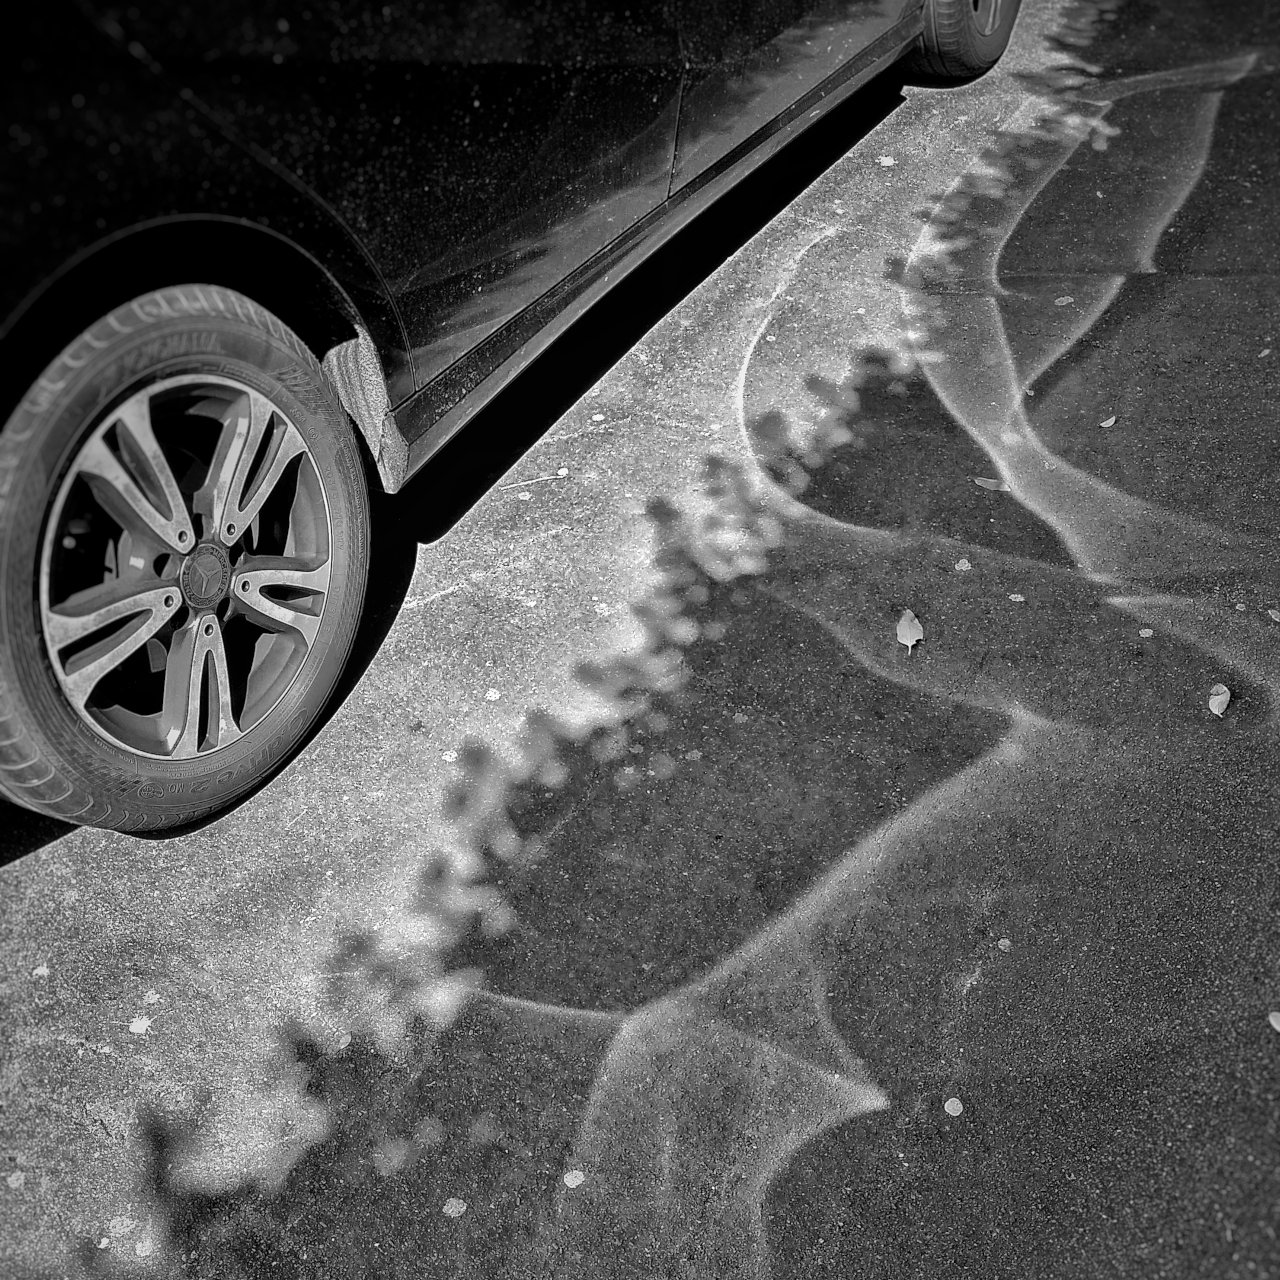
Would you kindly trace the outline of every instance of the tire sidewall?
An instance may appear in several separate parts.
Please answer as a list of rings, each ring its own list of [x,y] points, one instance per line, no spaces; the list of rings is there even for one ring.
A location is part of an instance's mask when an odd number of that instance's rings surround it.
[[[361,608],[368,551],[368,506],[355,439],[339,402],[319,370],[273,334],[227,316],[201,315],[164,318],[102,346],[51,391],[43,379],[9,420],[0,439],[0,448],[22,447],[6,496],[0,498],[0,684],[8,687],[34,742],[61,773],[89,793],[151,815],[146,825],[162,825],[165,814],[180,822],[220,808],[278,769],[314,721],[336,683],[350,649]],[[328,502],[332,573],[321,625],[310,658],[278,703],[242,739],[206,757],[173,761],[136,755],[118,747],[91,729],[66,701],[46,653],[39,607],[40,556],[54,497],[81,443],[107,410],[147,384],[181,374],[225,375],[264,394],[292,421],[306,441]],[[86,747],[93,766],[81,767],[76,746]]]

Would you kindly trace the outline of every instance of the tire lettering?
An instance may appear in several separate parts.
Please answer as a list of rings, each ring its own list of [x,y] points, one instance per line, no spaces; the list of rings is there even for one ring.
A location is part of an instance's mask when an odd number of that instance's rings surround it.
[[[221,335],[213,332],[195,331],[168,335],[154,339],[122,355],[110,369],[106,377],[109,382],[117,381],[175,357],[197,354],[223,353]]]

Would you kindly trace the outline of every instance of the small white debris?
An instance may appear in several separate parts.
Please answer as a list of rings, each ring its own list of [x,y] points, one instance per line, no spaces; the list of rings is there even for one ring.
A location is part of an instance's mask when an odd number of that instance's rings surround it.
[[[957,571],[962,572],[969,572],[973,567],[967,558],[961,558],[954,566]]]
[[[442,1207],[442,1211],[447,1217],[454,1218],[458,1218],[465,1212],[467,1207],[465,1201],[456,1197],[451,1197],[444,1202]]]
[[[1059,307],[1069,305],[1075,301],[1074,297],[1070,295],[1064,295],[1054,299],[1054,305]]]
[[[1008,597],[1010,601],[1020,603],[1025,601],[1025,595],[1018,593],[1011,593]]]
[[[1280,1032],[1280,1011],[1273,1010],[1269,1013],[1268,1018],[1269,1023],[1273,1030]]]
[[[143,1239],[135,1243],[134,1253],[139,1257],[148,1257],[153,1253],[154,1245],[150,1239]]]
[[[595,413],[591,415],[591,420],[594,422],[603,422],[606,416],[602,413]]]
[[[607,604],[601,602],[595,604],[593,607],[594,612],[601,617],[607,617],[612,615],[612,608]]]
[[[944,1103],[944,1109],[948,1115],[955,1117],[961,1115],[964,1109],[963,1104],[959,1098],[955,1097],[950,1097]]]
[[[24,1171],[19,1170],[9,1174],[6,1179],[7,1186],[13,1190],[20,1190],[24,1189],[26,1176]]]
[[[1280,609],[1271,608],[1267,610],[1268,616],[1275,622],[1280,623]]]
[[[734,723],[739,725],[748,723],[749,717],[746,713],[740,712],[736,712],[732,718]]]
[[[1148,627],[1139,628],[1138,635],[1143,638],[1151,638],[1154,634],[1153,629]]]
[[[160,994],[153,989],[149,989],[145,994],[143,998],[144,1003],[148,1005],[153,1005],[157,1003],[161,1000]]]
[[[1212,686],[1208,704],[1211,712],[1220,719],[1230,701],[1231,695],[1229,690],[1223,683],[1217,683]]]
[[[993,491],[1009,491],[1009,486],[1002,480],[983,477],[973,477],[975,484],[985,489]]]
[[[485,697],[486,701],[496,701],[501,697],[499,690],[491,687],[486,690]]]
[[[1236,611],[1242,612],[1246,612],[1246,605],[1242,603],[1237,603],[1235,606]]]
[[[572,1189],[581,1185],[585,1180],[585,1175],[583,1171],[575,1169],[567,1172],[563,1175],[563,1181],[566,1186]]]
[[[129,1030],[132,1034],[141,1036],[148,1034],[152,1025],[152,1019],[144,1016],[139,1016],[132,1021],[129,1025]]]
[[[569,469],[566,467],[562,467],[557,470],[556,475],[561,478],[566,477],[569,473]]]
[[[896,159],[888,155],[881,155],[877,157],[877,164],[883,167],[892,167],[896,165]]]
[[[458,752],[455,750],[448,750],[443,752],[441,758],[444,762],[453,763],[457,761],[458,757]]]
[[[1012,942],[1009,938],[1005,937],[999,939],[997,945],[1002,952],[1010,952],[1013,946]]]
[[[909,653],[913,651],[914,645],[924,639],[924,631],[921,623],[912,610],[908,609],[903,611],[897,623],[896,633],[897,641],[907,647]]]
[[[516,495],[518,500],[523,501],[529,501],[533,496],[531,492],[526,490],[520,492]]]
[[[338,1040],[337,1045],[338,1050],[340,1051],[346,1048],[351,1044],[352,1038],[350,1033],[344,1031]]]
[[[1258,358],[1265,358],[1271,354],[1272,348],[1268,347],[1262,349],[1258,354]]]
[[[1114,426],[1117,420],[1116,416],[1112,415],[1098,425],[1103,428],[1108,428]]]
[[[99,1250],[108,1248],[110,1244],[110,1237],[104,1235],[99,1241],[98,1246]]]
[[[698,749],[692,749],[684,753],[684,759],[692,761],[697,761],[703,759],[703,752]]]
[[[47,963],[42,963],[31,971],[32,978],[46,978],[50,975],[50,970]]]

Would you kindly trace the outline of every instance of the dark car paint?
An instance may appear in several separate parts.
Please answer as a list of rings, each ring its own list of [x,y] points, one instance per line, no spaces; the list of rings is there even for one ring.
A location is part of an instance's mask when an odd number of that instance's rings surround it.
[[[371,5],[365,0],[217,0],[200,7],[116,8],[96,1],[72,8],[54,0],[22,14],[6,95],[9,121],[0,275],[10,404],[56,351],[99,314],[114,279],[127,295],[184,278],[228,284],[256,297],[322,351],[365,329],[380,358],[395,419],[360,424],[393,490],[596,298],[742,175],[907,47],[920,31],[919,0],[543,0],[488,7],[466,0],[422,6]]]

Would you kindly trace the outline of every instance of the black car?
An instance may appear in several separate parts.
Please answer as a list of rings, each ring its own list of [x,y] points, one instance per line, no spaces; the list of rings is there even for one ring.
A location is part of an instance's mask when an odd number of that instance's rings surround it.
[[[44,0],[10,16],[0,298],[4,424],[0,437],[0,796],[69,821],[143,832],[188,823],[228,805],[284,763],[318,717],[347,660],[361,611],[369,557],[369,484],[393,492],[570,322],[681,226],[867,78],[906,55],[933,82],[970,79],[992,66],[1007,44],[1019,0],[270,0],[142,1]]]

